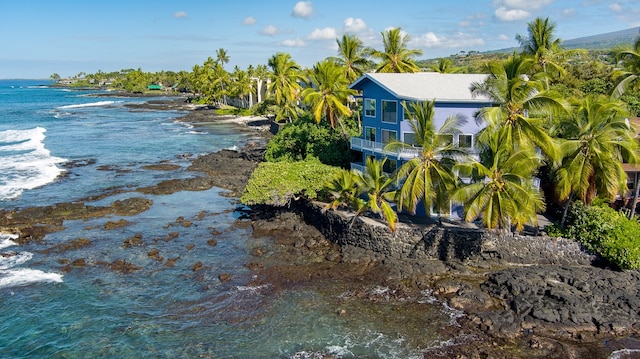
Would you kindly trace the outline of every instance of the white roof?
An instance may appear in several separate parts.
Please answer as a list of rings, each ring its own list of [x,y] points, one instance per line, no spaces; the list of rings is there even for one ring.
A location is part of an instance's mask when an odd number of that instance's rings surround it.
[[[417,73],[366,73],[349,86],[352,88],[359,88],[359,84],[367,78],[382,87],[400,99],[413,100],[435,100],[439,102],[490,102],[489,98],[485,96],[472,97],[470,88],[473,83],[480,83],[485,81],[488,75],[484,74],[445,74],[434,72],[421,72]]]

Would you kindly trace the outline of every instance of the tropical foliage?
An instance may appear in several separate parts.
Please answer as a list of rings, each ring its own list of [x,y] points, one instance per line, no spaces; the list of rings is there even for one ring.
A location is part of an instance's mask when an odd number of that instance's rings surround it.
[[[402,32],[401,28],[393,28],[382,33],[384,47],[383,51],[374,50],[372,56],[380,60],[380,62],[376,69],[376,72],[398,73],[417,72],[420,70],[415,62],[414,58],[422,54],[422,51],[418,49],[411,49],[407,48],[410,37],[408,34]]]

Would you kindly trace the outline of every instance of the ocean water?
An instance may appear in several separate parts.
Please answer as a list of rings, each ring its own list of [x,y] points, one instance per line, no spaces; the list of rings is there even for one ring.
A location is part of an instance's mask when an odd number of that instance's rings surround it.
[[[13,232],[0,234],[0,358],[326,358],[421,358],[423,349],[447,344],[450,338],[439,337],[436,328],[454,324],[458,313],[438,302],[428,293],[401,301],[387,299],[389,289],[370,285],[367,298],[353,298],[346,294],[352,289],[348,283],[336,283],[319,290],[304,288],[274,291],[267,285],[249,286],[253,275],[244,265],[252,260],[251,249],[270,245],[270,239],[252,237],[250,226],[237,226],[236,200],[225,196],[222,188],[193,192],[185,191],[167,195],[144,195],[133,190],[169,179],[195,176],[184,170],[189,164],[184,155],[196,156],[226,148],[240,147],[256,138],[254,133],[226,123],[187,124],[175,120],[183,114],[176,111],[129,110],[124,104],[150,100],[112,96],[95,97],[96,92],[52,88],[43,80],[0,80],[0,208],[8,209],[50,205],[121,190],[116,194],[88,204],[98,206],[133,197],[144,197],[154,202],[150,209],[135,216],[111,216],[86,220],[64,221],[64,230],[46,235],[44,242],[18,246]],[[108,269],[117,259],[135,264],[139,269],[126,274]],[[148,171],[144,166],[162,162],[180,166],[172,171]],[[126,220],[127,225],[108,230],[105,223]],[[143,243],[136,246],[124,246],[125,239],[138,237]],[[63,251],[63,245],[75,241],[86,245]],[[218,278],[221,273],[229,273],[232,281],[222,282]],[[347,316],[336,315],[336,308],[346,308]],[[85,260],[86,266],[71,266],[71,262]],[[155,249],[162,260],[148,255]],[[206,242],[214,237],[218,244],[214,246]]]

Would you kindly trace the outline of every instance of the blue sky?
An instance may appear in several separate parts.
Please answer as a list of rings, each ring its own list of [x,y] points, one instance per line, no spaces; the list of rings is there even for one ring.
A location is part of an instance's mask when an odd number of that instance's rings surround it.
[[[178,1],[152,0],[56,0],[0,0],[0,78],[47,78],[55,72],[66,78],[81,72],[91,73],[101,70],[106,72],[139,67],[146,71],[172,70],[190,70],[196,64],[201,64],[219,48],[226,49],[231,61],[224,67],[231,71],[235,65],[244,69],[249,65],[266,64],[269,57],[278,52],[287,52],[302,66],[308,67],[328,56],[336,55],[336,38],[347,32],[357,35],[369,46],[382,50],[381,31],[398,26],[412,37],[409,47],[423,49],[423,59],[446,56],[464,51],[485,51],[517,46],[516,34],[527,34],[527,23],[537,17],[549,18],[556,23],[556,37],[565,40],[640,26],[640,2],[636,0],[603,1],[599,0],[451,0],[447,1],[317,0],[313,1],[191,0]]]

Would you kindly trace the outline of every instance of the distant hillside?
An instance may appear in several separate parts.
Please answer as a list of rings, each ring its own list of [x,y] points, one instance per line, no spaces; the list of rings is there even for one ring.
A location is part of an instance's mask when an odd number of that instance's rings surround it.
[[[630,45],[640,34],[640,27],[637,27],[614,32],[584,37],[564,41],[563,39],[562,44],[566,49],[572,49],[581,48],[590,50],[593,49],[607,49],[623,45]]]
[[[589,36],[568,40],[562,39],[562,46],[566,49],[583,49],[590,50],[609,49],[623,45],[631,45],[636,38],[640,35],[640,27],[636,27],[623,30],[602,34]],[[488,54],[495,53],[512,53],[520,49],[517,47],[513,47],[483,52]]]

